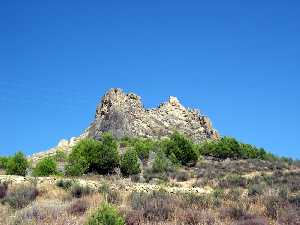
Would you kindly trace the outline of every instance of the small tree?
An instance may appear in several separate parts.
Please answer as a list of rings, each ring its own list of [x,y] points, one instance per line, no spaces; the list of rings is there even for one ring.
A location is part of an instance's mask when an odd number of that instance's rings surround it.
[[[108,204],[104,204],[99,208],[97,209],[95,213],[91,215],[86,224],[87,225],[124,225],[125,223],[123,218],[122,217],[114,207]]]
[[[25,156],[22,152],[17,152],[13,157],[9,158],[8,162],[7,163],[6,169],[6,173],[10,175],[17,175],[24,176],[26,175],[26,171],[29,165],[29,164]]]
[[[154,144],[152,140],[148,139],[137,139],[134,145],[134,148],[139,158],[144,161],[145,159],[146,161],[149,157],[149,152],[154,149],[153,148]]]
[[[169,163],[167,158],[166,157],[163,152],[158,152],[157,155],[156,155],[152,165],[152,172],[157,173],[162,173],[167,172],[169,167],[170,167],[170,163]]]
[[[8,161],[9,161],[9,157],[1,156],[0,157],[0,169],[6,169]]]
[[[114,169],[115,168],[119,166],[120,162],[120,157],[117,143],[112,134],[108,133],[103,133],[101,141],[101,147],[97,153],[96,155],[95,162],[95,168],[98,173],[102,174],[106,174],[113,171]]]
[[[128,149],[122,157],[120,168],[123,175],[126,176],[137,174],[141,172],[140,167],[138,160],[138,158],[136,152],[132,149]]]
[[[169,141],[165,144],[165,151],[167,155],[167,156],[171,156],[173,153],[175,156],[181,164],[186,165],[192,166],[193,165],[197,162],[198,158],[197,150],[196,149],[191,140],[188,139],[184,136],[177,132],[174,132],[171,137]]]
[[[68,158],[68,163],[66,166],[66,174],[72,176],[78,176],[82,175],[93,168],[94,166],[93,162],[97,156],[97,151],[99,151],[101,147],[100,143],[98,141],[91,139],[83,139],[72,148],[72,152],[70,154]]]
[[[65,162],[67,160],[67,156],[66,152],[62,150],[58,150],[52,158],[57,162]]]
[[[96,172],[101,174],[105,174],[110,172],[114,170],[114,168],[118,167],[120,163],[120,155],[119,155],[117,143],[111,134],[107,133],[103,133],[101,141],[99,141],[92,139],[87,139],[81,140],[78,144],[74,146],[70,155],[69,154],[68,163],[66,167],[66,174],[73,176],[79,176],[87,172]]]
[[[58,173],[57,170],[57,165],[54,159],[48,157],[39,161],[36,166],[33,170],[33,175],[36,176],[45,176],[54,175]]]

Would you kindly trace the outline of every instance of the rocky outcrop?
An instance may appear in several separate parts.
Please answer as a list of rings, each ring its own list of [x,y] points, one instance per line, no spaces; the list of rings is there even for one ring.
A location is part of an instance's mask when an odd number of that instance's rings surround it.
[[[159,138],[168,136],[176,130],[184,134],[197,142],[201,142],[207,139],[215,139],[219,138],[218,132],[213,128],[209,118],[203,115],[198,110],[190,109],[183,107],[176,97],[170,97],[168,101],[159,105],[159,107],[154,109],[144,109],[140,96],[133,93],[126,94],[120,89],[110,89],[103,97],[96,110],[95,120],[85,132],[84,135],[89,137],[98,139],[103,132],[110,131],[115,137],[119,138],[127,136],[154,138]]]
[[[91,138],[100,139],[102,132],[110,131],[115,137],[120,138],[126,136],[135,137],[158,138],[167,137],[176,130],[177,131],[183,133],[198,143],[208,139],[219,139],[219,134],[212,126],[212,124],[209,118],[201,114],[198,110],[192,109],[187,109],[183,106],[181,104],[176,97],[170,97],[168,101],[160,104],[158,108],[150,109],[145,109],[139,96],[133,93],[126,94],[120,89],[110,89],[103,97],[96,109],[95,119],[89,127],[78,137],[74,137],[69,140],[61,140],[57,146],[48,150],[37,153],[29,157],[32,162],[36,162],[45,157],[54,155],[59,150],[69,152],[75,144],[82,139],[87,137]]]
[[[65,140],[65,139],[60,140],[57,146],[49,149],[45,151],[41,151],[30,156],[29,155],[29,159],[33,162],[33,164],[43,158],[48,157],[54,156],[57,152],[58,151],[62,151],[67,153],[71,151],[72,147],[82,139],[85,138],[84,134],[77,137],[73,137],[69,140]]]

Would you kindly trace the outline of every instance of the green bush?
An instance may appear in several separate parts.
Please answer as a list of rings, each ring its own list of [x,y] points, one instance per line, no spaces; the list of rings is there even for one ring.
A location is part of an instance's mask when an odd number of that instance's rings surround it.
[[[7,163],[6,168],[6,173],[9,175],[17,175],[24,176],[26,175],[26,171],[29,165],[29,164],[25,156],[22,152],[18,152],[12,157],[10,157]]]
[[[201,154],[206,155],[212,156],[218,158],[224,159],[229,158],[241,158],[243,157],[242,150],[240,147],[239,142],[238,142],[233,138],[228,137],[224,137],[220,139],[221,140],[206,143],[200,151]]]
[[[120,162],[120,157],[118,149],[117,143],[113,137],[110,133],[103,133],[101,143],[101,148],[97,155],[96,162],[96,171],[100,173],[101,174],[106,174],[113,171],[114,169],[115,168],[119,166]]]
[[[135,151],[131,149],[128,149],[122,157],[120,167],[121,171],[124,176],[127,176],[137,174],[141,172],[140,167],[138,160],[138,159],[137,155]]]
[[[80,176],[84,174],[87,171],[88,165],[87,161],[82,157],[79,158],[75,160],[69,158],[68,163],[65,168],[66,172],[67,175],[72,176]]]
[[[152,140],[150,139],[137,139],[134,144],[134,149],[136,152],[139,158],[143,161],[147,160],[149,158],[149,154],[152,149],[153,151],[154,145],[154,144]]]
[[[96,157],[96,153],[100,150],[101,146],[100,142],[97,141],[92,139],[85,139],[83,140],[82,140],[74,146],[68,158],[68,163],[66,166],[66,171],[67,175],[75,176],[79,176],[82,175],[87,172],[90,168],[92,162],[94,162],[94,158]]]
[[[95,213],[91,215],[86,224],[87,225],[124,225],[125,223],[123,218],[122,217],[114,207],[108,204],[104,204],[98,208]]]
[[[117,143],[113,137],[110,133],[103,133],[101,140],[99,141],[91,139],[87,139],[81,140],[78,144],[74,146],[70,155],[69,154],[68,163],[66,167],[66,174],[73,176],[78,176],[83,174],[87,172],[96,172],[102,174],[106,174],[113,171],[113,169],[119,166],[120,160]]]
[[[9,157],[0,156],[0,169],[6,169],[8,161],[9,161]]]
[[[209,141],[204,143],[199,146],[199,153],[206,156],[210,156],[222,159],[230,158],[235,159],[259,159],[273,161],[271,160],[275,160],[279,159],[272,154],[267,152],[262,148],[256,148],[255,146],[238,142],[236,139],[229,137],[222,137],[221,139],[213,141]]]
[[[170,163],[166,157],[162,152],[158,152],[153,162],[152,167],[152,172],[157,173],[163,173],[168,171],[170,167]]]
[[[41,160],[37,163],[35,168],[33,170],[33,175],[36,176],[43,176],[56,175],[58,173],[57,170],[57,165],[53,158],[48,157]]]
[[[67,154],[62,150],[58,150],[53,157],[54,160],[58,162],[65,162],[67,159]]]
[[[174,161],[174,155],[181,164],[191,166],[195,165],[198,159],[197,149],[196,149],[191,140],[188,139],[183,135],[177,132],[174,132],[171,136],[169,141],[164,145],[166,155],[168,156],[172,156],[172,161]]]

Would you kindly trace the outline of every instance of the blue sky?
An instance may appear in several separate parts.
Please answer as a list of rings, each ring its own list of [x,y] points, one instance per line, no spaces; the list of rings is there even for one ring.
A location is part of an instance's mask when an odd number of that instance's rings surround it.
[[[299,126],[300,122],[300,41],[300,1],[168,1],[29,1],[11,1],[0,2],[0,121],[1,127],[0,154],[7,155],[21,149],[27,154],[46,149],[57,144],[60,139],[79,135],[93,120],[96,106],[104,92],[111,87],[119,87],[140,94],[146,107],[154,107],[172,95],[177,96],[185,106],[198,108],[212,119],[214,125],[222,135],[234,136],[239,140],[265,148],[275,154],[300,158]]]

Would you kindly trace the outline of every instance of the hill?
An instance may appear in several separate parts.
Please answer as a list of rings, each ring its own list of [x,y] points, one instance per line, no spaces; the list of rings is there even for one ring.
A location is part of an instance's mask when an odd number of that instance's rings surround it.
[[[132,93],[125,94],[121,89],[111,89],[103,97],[96,110],[95,120],[91,124],[81,135],[68,141],[62,139],[58,146],[26,158],[21,151],[10,157],[0,157],[0,225],[28,224],[111,225],[168,224],[193,225],[300,225],[300,161],[275,156],[264,149],[240,142],[231,137],[221,137],[213,127],[209,119],[198,111],[184,108],[174,96],[155,109],[144,109],[140,97]]]

